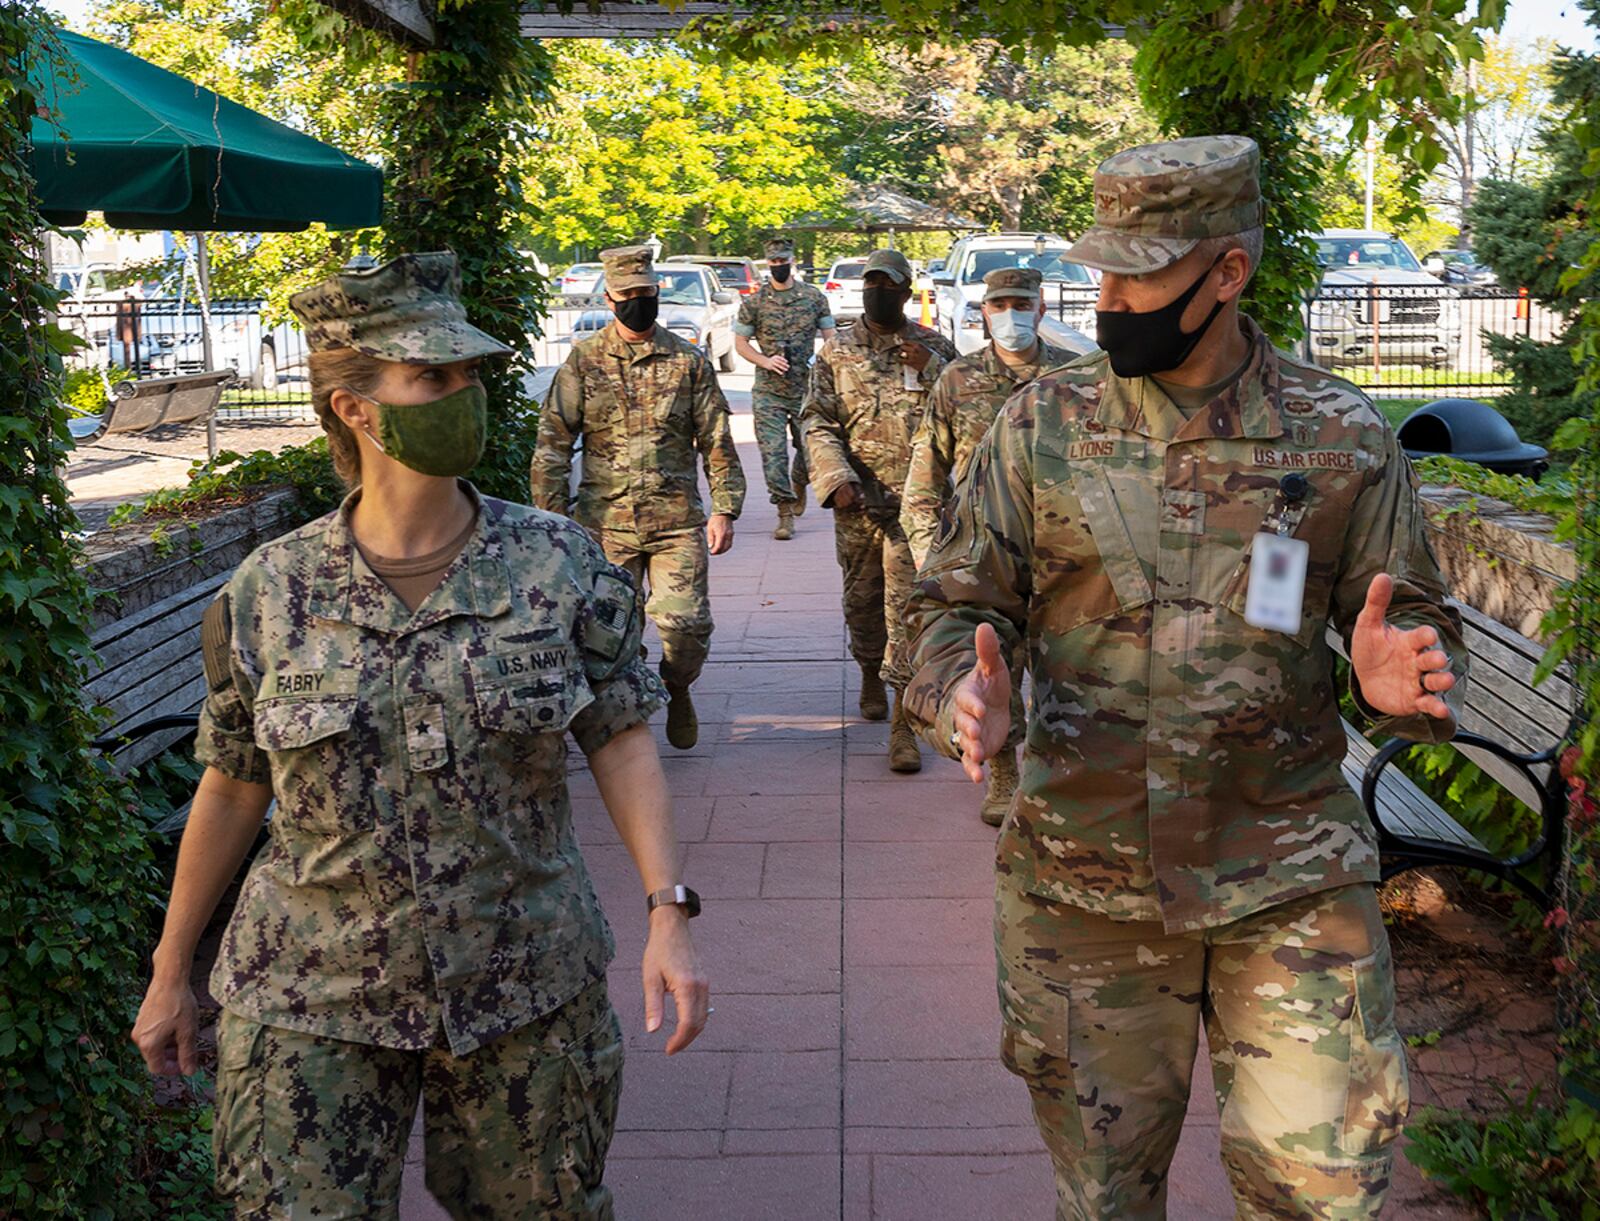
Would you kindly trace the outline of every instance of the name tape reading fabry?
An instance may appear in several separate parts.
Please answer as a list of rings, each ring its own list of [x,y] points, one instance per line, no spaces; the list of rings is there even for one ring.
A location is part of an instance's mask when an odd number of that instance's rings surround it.
[[[265,678],[257,699],[290,698],[304,698],[355,695],[358,675],[351,669],[331,669],[320,671],[287,671],[271,674]]]

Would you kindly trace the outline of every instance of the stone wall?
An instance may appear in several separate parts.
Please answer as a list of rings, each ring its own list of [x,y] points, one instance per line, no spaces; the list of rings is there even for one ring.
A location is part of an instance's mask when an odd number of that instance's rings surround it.
[[[1424,485],[1420,493],[1429,524],[1433,549],[1455,597],[1524,636],[1541,641],[1540,622],[1553,603],[1557,587],[1576,578],[1576,559],[1569,545],[1555,541],[1556,521],[1549,516],[1521,511],[1501,501],[1452,486]]]

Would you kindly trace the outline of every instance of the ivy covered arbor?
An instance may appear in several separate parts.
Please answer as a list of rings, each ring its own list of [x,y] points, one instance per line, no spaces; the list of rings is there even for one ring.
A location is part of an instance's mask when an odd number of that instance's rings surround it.
[[[0,6],[0,196],[0,276],[0,436],[0,692],[7,717],[0,752],[0,840],[8,885],[0,895],[0,1100],[11,1139],[0,1146],[0,1214],[134,1217],[149,1214],[130,1185],[149,1173],[147,1082],[126,1041],[154,898],[151,865],[126,785],[85,761],[94,720],[80,705],[88,595],[74,572],[73,520],[60,474],[64,429],[56,340],[44,317],[52,300],[31,251],[36,222],[23,152],[35,111],[25,72],[43,17],[30,3]],[[1302,235],[1319,227],[1310,185],[1322,169],[1317,151],[1301,138],[1306,99],[1315,88],[1359,127],[1400,115],[1384,142],[1422,177],[1441,157],[1434,127],[1460,109],[1448,88],[1455,66],[1477,54],[1478,31],[1499,24],[1499,5],[1454,0],[1408,5],[1382,0],[1367,4],[1114,0],[1081,9],[998,0],[752,0],[741,19],[711,15],[694,32],[727,57],[782,56],[881,36],[917,43],[991,37],[1007,46],[1085,44],[1107,36],[1105,23],[1126,28],[1145,99],[1173,135],[1228,129],[1257,137],[1265,152],[1273,245],[1254,289],[1254,309],[1288,339],[1315,271]],[[420,0],[339,0],[337,13],[310,0],[282,0],[311,55],[352,44],[340,13],[371,21],[384,38],[405,37],[404,81],[383,94],[388,183],[386,250],[452,248],[462,256],[468,309],[477,323],[526,352],[524,337],[536,325],[543,286],[516,248],[517,184],[510,166],[533,147],[551,73],[547,51],[523,37],[518,0],[442,0],[426,28],[395,16],[428,17]],[[513,363],[495,388],[497,443],[484,483],[495,494],[521,496],[535,417]],[[551,0],[551,12],[585,7]]]

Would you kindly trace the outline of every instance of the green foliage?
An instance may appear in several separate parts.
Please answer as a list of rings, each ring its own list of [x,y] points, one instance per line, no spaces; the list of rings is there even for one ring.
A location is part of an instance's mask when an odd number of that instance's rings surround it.
[[[1421,459],[1416,465],[1417,473],[1424,483],[1458,486],[1470,492],[1495,498],[1524,511],[1551,515],[1559,519],[1569,516],[1575,509],[1575,489],[1569,476],[1547,473],[1537,481],[1524,476],[1494,472],[1478,464],[1445,455],[1434,455]]]
[[[62,393],[64,401],[74,414],[85,416],[97,416],[103,413],[109,403],[105,388],[107,380],[113,385],[134,376],[126,369],[113,366],[106,369],[104,380],[99,369],[72,369],[65,372]]]
[[[580,42],[559,44],[552,104],[540,122],[542,143],[528,150],[522,172],[537,213],[530,226],[536,246],[553,251],[577,247],[591,256],[603,247],[659,237],[668,252],[697,251],[760,255],[760,238],[802,213],[825,208],[843,192],[825,150],[834,106],[829,103],[831,72],[821,61],[804,54],[785,66],[761,61],[723,63],[703,49],[670,43]]]
[[[0,888],[0,1106],[7,1134],[0,1146],[0,1216],[140,1219],[170,1214],[139,1183],[150,1123],[147,1073],[127,1037],[142,980],[141,950],[155,906],[156,876],[133,788],[94,757],[87,746],[98,725],[79,692],[88,654],[89,592],[76,567],[75,521],[61,474],[67,435],[61,358],[76,342],[44,320],[59,296],[45,284],[35,241],[41,226],[24,151],[36,104],[27,82],[33,48],[50,45],[39,10],[30,3],[0,6],[0,382],[0,702],[6,711],[6,733],[0,740],[0,840],[6,884]]]
[[[1501,1087],[1504,1110],[1493,1117],[1425,1108],[1407,1124],[1409,1161],[1479,1208],[1493,1221],[1519,1221],[1523,1218],[1544,1218],[1548,1221],[1600,1221],[1600,1114],[1574,1101],[1562,1111],[1540,1104],[1537,1089],[1520,1101]]]
[[[412,57],[407,81],[383,94],[379,118],[386,145],[395,151],[388,170],[388,207],[383,241],[385,254],[453,248],[461,260],[465,311],[473,323],[513,348],[509,359],[485,361],[482,374],[490,402],[490,446],[474,477],[489,494],[526,501],[536,406],[525,385],[535,366],[529,336],[539,332],[545,284],[521,248],[528,212],[519,174],[535,144],[540,108],[549,101],[553,74],[550,53],[539,43],[521,38],[518,0],[441,0],[436,14],[436,49]]]
[[[288,486],[295,490],[299,509],[308,520],[338,507],[345,490],[334,474],[325,437],[318,437],[307,443],[278,451],[258,450],[246,456],[233,451],[221,451],[213,460],[192,462],[185,486],[157,490],[137,501],[118,506],[108,517],[108,526],[117,526],[141,517],[176,517],[200,507],[214,507],[247,501],[271,487]]]

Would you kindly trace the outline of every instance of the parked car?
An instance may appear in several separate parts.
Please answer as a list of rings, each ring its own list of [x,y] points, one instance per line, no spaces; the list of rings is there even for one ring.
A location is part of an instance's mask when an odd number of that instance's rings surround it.
[[[1458,288],[1463,296],[1478,295],[1499,287],[1497,278],[1493,270],[1478,262],[1472,250],[1454,249],[1432,251],[1422,259],[1422,268],[1444,283]]]
[[[837,324],[841,325],[862,315],[862,299],[863,277],[866,261],[864,257],[837,259],[832,265],[824,281],[823,290],[828,300],[832,316]]]
[[[579,263],[571,266],[556,279],[556,290],[566,296],[590,296],[601,291],[603,271],[603,265],[598,263]]]
[[[661,302],[658,323],[680,338],[699,348],[725,372],[733,371],[734,363],[734,338],[732,329],[736,318],[736,295],[722,287],[711,268],[699,265],[677,265],[667,262],[656,266]],[[613,319],[609,309],[587,309],[575,320],[572,337],[575,342],[602,329]]]
[[[936,288],[938,326],[963,354],[981,349],[985,342],[981,309],[984,276],[992,270],[1015,265],[1041,271],[1047,312],[1078,333],[1093,333],[1098,282],[1089,269],[1063,258],[1070,248],[1068,240],[1051,233],[1009,233],[973,235],[957,241],[931,279]]]
[[[1315,238],[1324,277],[1309,310],[1309,349],[1314,360],[1325,367],[1369,363],[1375,354],[1381,363],[1446,367],[1456,363],[1462,343],[1460,293],[1427,273],[1404,242],[1389,234],[1369,230],[1332,229]]]
[[[692,255],[674,255],[665,260],[664,265],[690,263],[712,268],[723,288],[741,295],[749,295],[760,287],[763,279],[753,261],[747,258],[724,256]]]
[[[1068,325],[1047,311],[1037,330],[1040,338],[1052,345],[1065,350],[1076,356],[1086,354],[1097,349],[1097,342],[1084,332]]]

